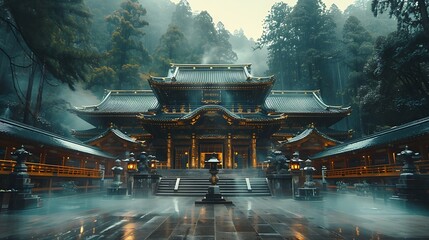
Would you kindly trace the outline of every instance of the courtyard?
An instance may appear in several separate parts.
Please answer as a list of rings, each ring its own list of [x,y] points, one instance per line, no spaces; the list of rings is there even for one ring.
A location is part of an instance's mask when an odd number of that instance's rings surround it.
[[[233,204],[193,204],[199,197],[165,197],[155,196],[147,198],[132,198],[124,197],[118,198],[106,197],[104,193],[93,193],[43,199],[43,207],[34,209],[15,211],[4,211],[0,213],[0,239],[247,239],[429,239],[429,215],[427,211],[419,209],[407,209],[385,200],[366,196],[357,196],[353,194],[341,194],[334,192],[327,192],[322,201],[299,201],[289,198],[261,197],[229,197]]]

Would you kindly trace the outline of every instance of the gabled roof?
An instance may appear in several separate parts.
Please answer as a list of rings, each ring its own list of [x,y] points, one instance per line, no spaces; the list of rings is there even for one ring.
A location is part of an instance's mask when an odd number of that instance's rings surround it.
[[[72,111],[83,113],[87,112],[98,113],[96,112],[105,113],[126,113],[147,112],[157,107],[158,101],[155,96],[151,90],[113,90],[108,92],[108,93],[101,102],[97,105],[79,107],[75,107]]]
[[[251,64],[172,64],[171,69],[167,77],[151,77],[150,82],[157,84],[206,84],[242,84],[255,83],[270,82],[274,81],[273,76],[265,77],[255,77],[251,75]]]
[[[30,126],[14,121],[3,119],[5,118],[0,118],[0,138],[9,139],[15,139],[25,145],[29,144],[33,144],[44,145],[62,149],[69,151],[76,152],[112,159],[115,157],[111,155],[102,151],[97,148],[90,146],[76,140],[71,140],[55,134]]]
[[[321,98],[319,91],[315,90],[316,91],[272,91],[265,101],[265,107],[275,112],[282,112],[290,114],[293,113],[322,113],[327,114],[331,113],[335,114],[340,113],[350,113],[352,108],[348,107],[332,106],[325,104]]]
[[[308,128],[296,136],[292,138],[291,138],[284,142],[285,144],[290,143],[294,143],[299,142],[303,140],[309,136],[313,134],[316,135],[318,135],[325,139],[339,144],[341,142],[334,139],[319,131],[315,128],[313,127],[309,127],[311,128]]]
[[[370,135],[364,137],[353,141],[344,143],[328,149],[324,151],[314,155],[309,158],[313,159],[317,159],[335,155],[337,155],[354,151],[371,148],[408,140],[421,136],[425,135],[429,135],[429,117],[428,117],[414,121],[398,126],[393,127],[389,129]]]
[[[136,144],[140,144],[142,142],[135,140],[137,139],[132,138],[119,130],[115,128],[108,128],[107,130],[95,137],[91,139],[84,141],[86,143],[90,143],[103,138],[109,134],[112,134],[122,140],[128,142]]]

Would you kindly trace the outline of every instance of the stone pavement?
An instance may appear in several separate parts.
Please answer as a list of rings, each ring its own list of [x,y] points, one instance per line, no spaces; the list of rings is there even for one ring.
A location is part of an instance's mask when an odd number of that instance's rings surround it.
[[[308,202],[268,197],[232,197],[227,199],[233,201],[233,205],[214,205],[194,204],[195,200],[202,200],[194,197],[154,197],[143,199],[113,199],[100,195],[83,195],[45,199],[42,208],[19,211],[0,212],[0,239],[140,239],[296,239],[429,239],[429,214],[425,211],[413,211],[397,208],[382,200],[348,194],[331,194],[326,194],[323,201]]]

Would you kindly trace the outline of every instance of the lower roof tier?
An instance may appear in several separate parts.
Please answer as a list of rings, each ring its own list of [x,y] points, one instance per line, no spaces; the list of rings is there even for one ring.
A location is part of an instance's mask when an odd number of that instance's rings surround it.
[[[90,106],[76,107],[70,110],[85,120],[96,126],[100,126],[100,124],[105,124],[106,119],[119,118],[127,118],[134,117],[138,115],[148,116],[150,118],[165,121],[170,121],[192,115],[202,108],[210,106],[218,106],[219,108],[226,109],[233,118],[249,119],[255,121],[263,119],[268,120],[282,115],[286,115],[290,118],[312,118],[311,122],[320,123],[325,122],[330,126],[345,117],[351,113],[350,107],[331,106],[324,103],[320,96],[319,91],[272,91],[265,100],[263,105],[251,105],[238,104],[234,102],[216,102],[179,104],[165,105],[160,105],[157,99],[151,90],[129,91],[131,90],[111,90],[99,104]]]

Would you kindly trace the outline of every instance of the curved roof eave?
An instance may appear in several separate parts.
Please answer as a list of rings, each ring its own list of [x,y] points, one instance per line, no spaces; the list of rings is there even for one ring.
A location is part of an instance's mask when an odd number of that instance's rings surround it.
[[[37,143],[62,149],[73,152],[78,152],[90,155],[112,159],[116,158],[115,157],[99,149],[92,146],[87,145],[81,142],[63,137],[50,132],[17,122],[0,118],[0,135],[8,136],[8,138],[12,137],[21,140],[25,144],[32,144]]]
[[[414,138],[420,136],[429,134],[429,117],[424,118],[404,124],[399,126],[395,126],[389,129],[379,132],[357,139],[353,141],[343,143],[339,145],[329,148],[322,152],[316,154],[310,157],[310,159],[318,159],[333,156],[376,147],[381,146],[388,144],[400,142],[405,140]]]
[[[236,114],[232,112],[226,108],[222,106],[216,105],[205,105],[195,109],[195,110],[179,118],[181,120],[186,120],[190,119],[194,117],[202,112],[204,112],[212,110],[217,110],[222,112],[226,114],[230,117],[238,120],[243,118]]]

